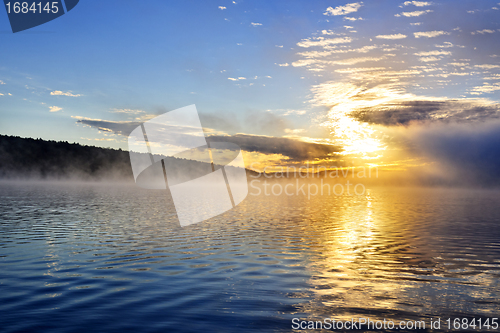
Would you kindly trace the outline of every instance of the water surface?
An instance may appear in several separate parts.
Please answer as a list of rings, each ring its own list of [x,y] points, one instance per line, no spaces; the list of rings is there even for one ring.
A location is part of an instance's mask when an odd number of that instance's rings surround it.
[[[110,332],[223,332],[292,331],[292,318],[315,319],[330,317],[341,319],[360,318],[403,320],[456,317],[498,317],[500,288],[500,191],[485,190],[371,188],[362,196],[315,196],[309,200],[302,196],[250,196],[236,208],[211,220],[180,229],[171,201],[165,191],[141,190],[133,186],[84,184],[2,183],[0,189],[0,331],[73,332],[105,331]]]

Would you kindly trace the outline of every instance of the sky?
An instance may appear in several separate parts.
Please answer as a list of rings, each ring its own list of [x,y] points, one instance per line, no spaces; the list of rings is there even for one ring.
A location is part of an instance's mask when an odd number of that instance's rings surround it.
[[[424,167],[429,171],[461,178],[474,173],[479,178],[497,173],[500,125],[500,4],[496,1],[213,1],[180,1],[84,0],[66,15],[40,26],[13,35],[5,11],[0,10],[0,134],[75,142],[87,145],[127,149],[127,136],[138,124],[161,114],[192,104],[196,105],[206,135],[236,143],[245,151],[245,164],[260,168],[310,164],[323,165],[376,165],[391,171]]]

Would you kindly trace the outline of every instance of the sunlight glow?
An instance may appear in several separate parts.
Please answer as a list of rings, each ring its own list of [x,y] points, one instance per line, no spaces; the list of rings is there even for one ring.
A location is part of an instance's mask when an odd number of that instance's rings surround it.
[[[354,117],[354,113],[369,109],[372,111],[392,103],[400,103],[406,101],[410,101],[415,99],[415,95],[405,92],[400,88],[396,88],[390,84],[384,85],[380,85],[371,88],[363,86],[359,86],[349,83],[329,82],[313,87],[314,98],[313,102],[317,104],[329,106],[328,120],[321,125],[331,128],[331,134],[335,136],[336,142],[344,147],[343,155],[358,155],[364,159],[374,159],[373,153],[377,152],[377,158],[382,157],[381,152],[387,148],[380,138],[382,134],[375,130],[370,124],[359,121]]]

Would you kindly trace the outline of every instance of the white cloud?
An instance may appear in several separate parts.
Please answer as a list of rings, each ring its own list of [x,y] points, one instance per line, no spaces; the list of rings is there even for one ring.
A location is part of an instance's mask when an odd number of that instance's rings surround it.
[[[406,17],[417,17],[430,12],[433,12],[433,10],[426,10],[424,11],[419,11],[407,12],[403,12],[400,14]]]
[[[367,45],[361,48],[350,49],[346,48],[337,49],[322,51],[313,51],[301,52],[297,54],[307,58],[315,58],[328,56],[333,54],[344,53],[354,52],[361,53],[366,53],[374,49],[378,48],[378,46],[376,45]]]
[[[251,22],[251,25],[254,26],[262,26],[262,24],[260,23]]]
[[[480,95],[484,93],[492,93],[492,92],[500,90],[500,83],[494,83],[492,84],[484,83],[483,86],[478,86],[473,88],[470,94],[475,95]]]
[[[219,9],[222,10],[226,9],[226,7],[222,6],[218,6]]]
[[[414,54],[418,56],[428,56],[445,55],[451,55],[451,52],[449,51],[443,51],[433,50],[435,51],[431,51],[425,52],[426,51],[415,53]]]
[[[56,90],[51,92],[50,95],[62,96],[79,97],[83,95],[77,94],[72,94],[69,90],[68,92],[58,91]]]
[[[431,56],[427,57],[423,57],[419,58],[419,61],[426,62],[432,62],[441,60],[442,59],[437,57]]]
[[[363,62],[375,61],[379,61],[385,58],[386,57],[377,57],[379,58],[371,57],[359,57],[357,58],[351,58],[340,60],[332,61],[329,63],[336,65],[351,65]]]
[[[116,113],[136,114],[146,113],[145,112],[145,111],[137,109],[117,109],[115,108],[111,110],[111,112]]]
[[[453,63],[448,63],[448,65],[460,67],[468,66],[470,64],[468,63],[463,63],[451,62]]]
[[[355,73],[371,71],[378,71],[385,70],[385,67],[361,67],[359,68],[355,68],[339,69],[335,70],[335,72],[342,73]]]
[[[415,32],[414,34],[415,38],[425,37],[430,38],[431,38],[443,35],[447,35],[451,34],[449,32],[441,31],[429,31],[425,32]]]
[[[295,135],[305,132],[305,129],[290,129],[286,128],[284,131],[286,132],[284,133]]]
[[[227,79],[233,81],[246,80],[246,78],[244,77],[232,78],[230,77]]]
[[[279,48],[283,48],[283,45],[274,45]]]
[[[338,36],[345,35],[345,33],[338,33],[331,30],[323,30],[320,32],[324,35],[336,35]]]
[[[57,112],[63,109],[60,107],[55,106],[51,106],[49,108],[51,113],[52,112]]]
[[[316,63],[320,63],[324,61],[319,61],[312,59],[301,59],[292,63],[292,66],[297,67],[302,67],[311,65]],[[289,65],[287,64],[286,64],[287,66]]]
[[[354,17],[345,17],[342,19],[352,21],[363,20],[363,18],[361,17],[356,18]]]
[[[289,63],[281,63],[283,64],[278,64],[278,66],[282,67],[286,67],[290,65]]]
[[[5,84],[1,79],[0,81],[0,85],[4,85]]]
[[[500,65],[484,64],[482,65],[475,65],[474,67],[485,69],[489,69],[500,68]]]
[[[357,12],[360,7],[363,6],[363,2],[356,2],[358,3],[353,3],[347,4],[344,6],[339,6],[335,8],[331,7],[328,7],[325,12],[324,15],[335,16],[342,15],[346,15],[350,13]]]
[[[416,1],[408,1],[404,2],[404,4],[405,6],[412,5],[419,7],[429,6],[433,4],[432,2]]]
[[[422,24],[422,22],[418,22],[414,23],[410,23],[410,25],[417,26]]]
[[[377,35],[376,38],[381,39],[392,39],[390,40],[399,39],[403,39],[407,37],[408,36],[403,34],[397,33],[399,34],[383,35]]]
[[[326,39],[323,37],[319,37],[314,40],[309,39],[303,39],[301,42],[297,43],[298,46],[306,48],[311,47],[317,46],[324,47],[333,44],[338,44],[349,43],[353,40],[349,37],[343,37],[330,39]]]
[[[478,30],[475,32],[471,32],[472,35],[474,35],[478,33],[481,34],[490,33],[490,34],[495,32],[495,30],[488,29],[484,29],[482,30]]]
[[[489,77],[485,77],[482,79],[487,80],[500,80],[500,74],[491,74]]]
[[[444,42],[443,45],[437,45],[439,44],[434,45],[435,47],[442,48],[449,48],[455,46],[450,42]]]

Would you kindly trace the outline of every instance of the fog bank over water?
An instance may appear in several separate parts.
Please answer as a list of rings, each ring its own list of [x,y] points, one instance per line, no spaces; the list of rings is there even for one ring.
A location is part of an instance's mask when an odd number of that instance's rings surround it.
[[[252,170],[250,165],[246,165],[248,181],[260,186],[266,181],[284,183],[292,179],[299,179],[301,183],[317,183],[321,178],[326,183],[340,183],[345,184],[347,180],[367,186],[397,186],[496,187],[500,186],[500,162],[499,157],[500,137],[499,132],[500,122],[484,123],[473,126],[463,124],[423,126],[408,126],[404,131],[395,126],[390,134],[407,146],[410,153],[422,156],[432,162],[408,168],[390,168],[373,165],[350,167],[333,163],[315,164],[307,162],[295,167],[283,167],[282,172],[276,172],[276,167],[271,170]],[[64,142],[47,141],[39,139],[0,136],[0,181],[16,181],[23,180],[32,182],[47,181],[82,183],[97,183],[95,182],[135,185],[128,151],[109,149]],[[189,179],[197,178],[196,173],[204,162],[193,160],[188,156],[180,156],[188,158],[168,158],[168,166],[176,166],[171,172],[186,173]],[[215,165],[216,170],[222,166]]]

